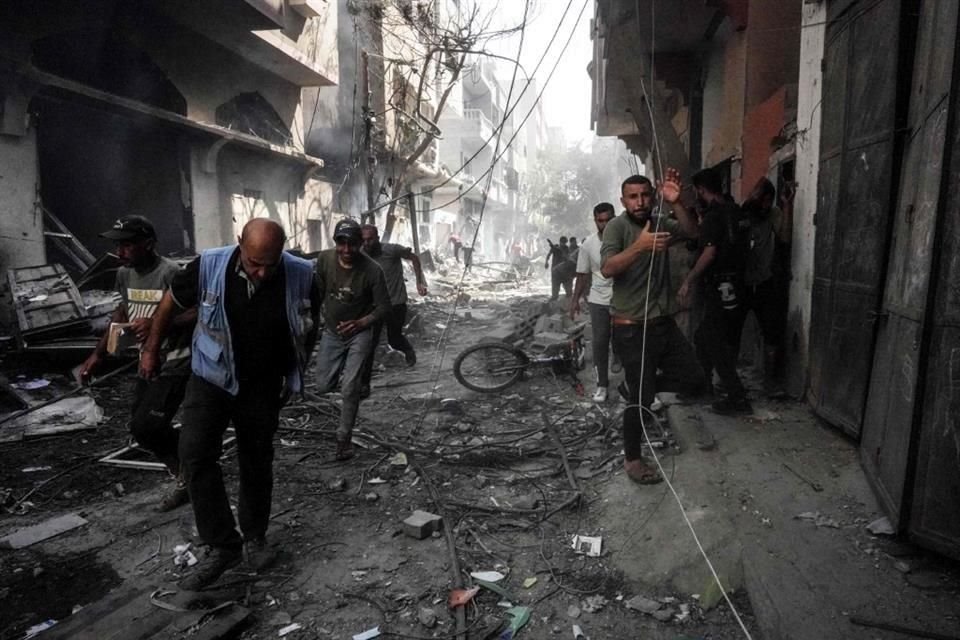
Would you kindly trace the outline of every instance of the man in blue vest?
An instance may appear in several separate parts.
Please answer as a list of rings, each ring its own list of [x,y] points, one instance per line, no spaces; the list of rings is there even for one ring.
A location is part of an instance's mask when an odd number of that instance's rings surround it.
[[[279,410],[288,396],[302,390],[305,366],[316,339],[319,304],[312,263],[282,251],[286,239],[282,226],[262,217],[245,224],[238,245],[206,250],[175,277],[157,309],[141,360],[141,375],[148,380],[157,374],[159,347],[178,308],[200,307],[192,345],[191,373],[183,406],[179,456],[193,505],[198,532],[210,551],[180,584],[186,590],[197,590],[209,585],[243,558],[257,571],[271,562],[275,554],[267,547],[265,535],[271,510],[273,440],[279,421]],[[236,530],[219,463],[223,433],[232,421],[236,433],[240,482],[238,512],[240,535]]]

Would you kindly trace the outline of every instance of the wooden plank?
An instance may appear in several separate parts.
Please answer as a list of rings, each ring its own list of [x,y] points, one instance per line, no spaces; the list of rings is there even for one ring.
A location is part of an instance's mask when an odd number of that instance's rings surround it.
[[[43,640],[69,640],[84,628],[93,624],[98,620],[128,603],[139,595],[149,593],[130,585],[122,585],[101,599],[86,605],[81,610],[62,621],[53,627],[43,632],[42,636]]]
[[[71,513],[49,519],[39,524],[20,529],[0,539],[0,548],[21,549],[87,524],[87,520],[76,514]]]

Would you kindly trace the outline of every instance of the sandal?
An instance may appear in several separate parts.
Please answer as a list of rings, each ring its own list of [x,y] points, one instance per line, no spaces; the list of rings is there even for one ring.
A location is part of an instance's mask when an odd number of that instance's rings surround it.
[[[636,460],[624,460],[624,466],[625,472],[630,479],[638,484],[647,485],[658,484],[664,480],[657,469],[648,466],[640,459]]]

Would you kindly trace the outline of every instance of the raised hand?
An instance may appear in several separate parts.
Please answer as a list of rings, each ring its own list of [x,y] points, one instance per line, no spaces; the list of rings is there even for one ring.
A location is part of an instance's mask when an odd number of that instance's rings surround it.
[[[657,184],[664,201],[671,204],[679,201],[683,186],[680,174],[676,169],[671,167],[666,170],[665,179]]]

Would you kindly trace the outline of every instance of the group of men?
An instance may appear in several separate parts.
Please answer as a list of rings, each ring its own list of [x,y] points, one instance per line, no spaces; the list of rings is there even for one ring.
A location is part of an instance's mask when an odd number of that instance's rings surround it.
[[[165,511],[192,502],[199,534],[210,550],[180,585],[189,590],[204,588],[242,560],[255,569],[265,568],[275,557],[265,538],[272,503],[274,439],[280,410],[291,395],[303,391],[309,357],[319,340],[315,382],[321,394],[340,388],[342,402],[335,457],[340,461],[353,457],[352,436],[361,400],[369,395],[375,348],[385,325],[389,346],[402,353],[408,366],[416,364],[416,352],[403,334],[408,304],[402,262],[411,261],[420,295],[428,293],[419,258],[407,247],[381,242],[377,228],[344,218],[334,228],[335,248],[320,252],[315,263],[284,251],[286,236],[278,222],[256,218],[244,225],[238,244],[206,250],[183,268],[157,253],[155,229],[146,218],[127,215],[102,236],[113,241],[123,266],[117,273],[117,288],[122,300],[111,319],[134,335],[140,346],[140,370],[130,424],[133,437],[166,465],[177,483],[157,508]],[[783,249],[790,226],[789,208],[775,209],[773,185],[762,181],[741,209],[724,196],[717,173],[706,169],[693,176],[698,211],[689,211],[682,203],[680,174],[670,168],[658,190],[665,207],[655,208],[656,190],[648,178],[634,174],[621,184],[622,213],[617,217],[612,203],[600,203],[592,211],[596,230],[579,249],[565,238],[549,252],[555,268],[571,261],[571,244],[576,254],[577,283],[569,311],[575,316],[586,293],[593,329],[598,401],[606,400],[610,342],[623,370],[625,470],[640,484],[663,480],[642,456],[645,420],[659,390],[697,395],[711,388],[715,370],[723,393],[713,406],[724,413],[749,410],[749,403],[735,367],[744,310],[752,309],[760,321],[770,359],[775,358],[782,332],[781,311],[785,307]],[[230,506],[219,462],[224,432],[231,423],[235,429],[240,486],[236,521]],[[696,240],[697,258],[674,300],[669,285],[668,248],[679,239]],[[693,348],[674,321],[675,302],[687,306],[696,288],[704,304]],[[104,362],[109,342],[106,335],[81,367],[81,378],[89,380]],[[556,278],[552,292],[555,299],[562,285],[570,296],[570,285]],[[181,429],[173,428],[172,419],[182,408]]]
[[[385,325],[389,346],[403,353],[407,366],[416,364],[416,352],[403,334],[408,302],[401,261],[411,261],[420,295],[427,295],[426,281],[418,257],[407,247],[381,242],[377,228],[345,218],[334,229],[335,248],[320,252],[315,263],[284,251],[286,237],[282,225],[267,219],[253,219],[244,226],[237,244],[206,250],[183,268],[158,254],[154,226],[142,216],[125,216],[101,236],[114,241],[122,266],[117,273],[117,289],[122,299],[111,320],[133,334],[140,346],[140,366],[130,426],[137,443],[157,456],[177,480],[174,488],[157,507],[164,512],[192,502],[199,535],[210,551],[181,582],[183,589],[198,590],[210,584],[242,560],[256,571],[270,565],[275,555],[265,539],[272,501],[274,441],[280,410],[291,395],[304,389],[308,360],[319,339],[315,378],[320,394],[340,388],[342,402],[335,457],[340,461],[353,457],[352,434],[361,400],[369,395],[375,348]],[[239,472],[239,496],[236,521],[230,506],[220,466],[223,434],[232,423],[235,431]],[[109,341],[106,334],[79,370],[82,379],[90,380],[105,359]],[[180,430],[173,427],[172,421],[178,409],[182,409]],[[321,306],[323,310],[323,331],[319,332]]]
[[[691,177],[697,199],[693,212],[684,205],[680,197],[683,187],[678,171],[669,168],[658,190],[663,207],[656,207],[657,190],[648,178],[634,174],[621,184],[622,214],[615,217],[614,205],[603,201],[594,208],[593,217],[597,232],[583,243],[577,261],[577,284],[569,303],[572,318],[581,312],[580,301],[586,294],[593,333],[593,353],[598,385],[594,401],[606,401],[610,344],[625,373],[619,391],[627,401],[623,422],[626,473],[635,481],[646,484],[662,481],[659,472],[644,461],[642,454],[646,416],[650,416],[659,390],[694,396],[714,393],[714,371],[719,381],[713,409],[721,413],[749,413],[752,409],[736,367],[743,324],[748,312],[754,311],[764,339],[765,384],[771,391],[778,376],[786,314],[792,189],[785,189],[781,199],[782,209],[775,206],[776,192],[769,180],[762,179],[741,207],[724,193],[719,173],[707,168]],[[697,256],[674,299],[670,289],[668,248],[681,240],[693,241]],[[692,345],[685,337],[673,317],[679,309],[690,307],[695,291],[703,309]]]
[[[559,293],[561,286],[566,296],[570,296],[576,269],[577,259],[579,250],[576,237],[568,238],[562,235],[556,245],[547,239],[549,250],[545,260],[544,269],[550,269],[551,285],[551,301],[556,301],[559,297]]]

